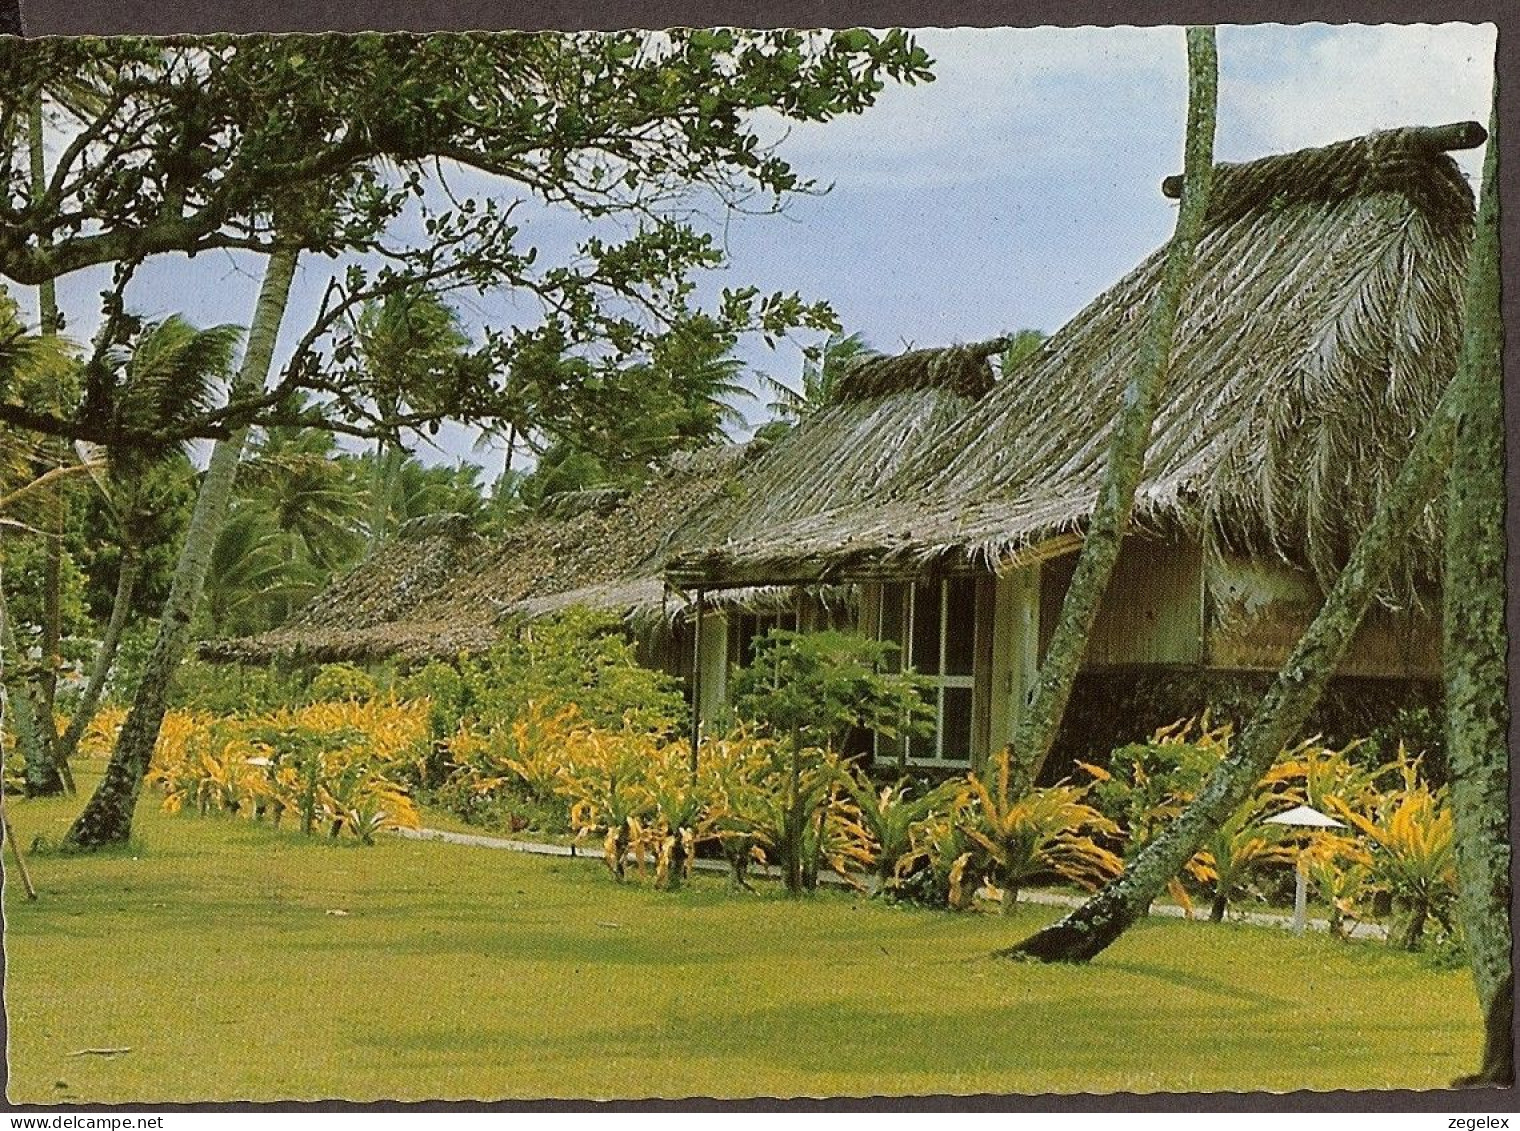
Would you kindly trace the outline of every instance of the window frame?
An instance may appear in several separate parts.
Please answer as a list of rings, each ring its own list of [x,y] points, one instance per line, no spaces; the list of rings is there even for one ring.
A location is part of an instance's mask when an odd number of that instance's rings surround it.
[[[912,667],[916,623],[923,605],[938,605],[934,613],[937,623],[937,672],[918,674],[934,683],[932,705],[935,710],[935,727],[928,739],[933,743],[933,756],[912,753],[915,740],[902,735],[894,739],[878,732],[874,737],[873,749],[878,760],[889,760],[901,767],[963,769],[973,764],[975,734],[977,639],[980,629],[977,616],[978,604],[974,578],[944,578],[932,581],[883,581],[872,627],[874,638],[892,640],[900,646],[899,669]],[[957,581],[972,586],[971,629],[973,633],[970,670],[962,675],[946,675],[950,629],[950,586]],[[970,700],[967,710],[967,747],[963,755],[947,756],[945,749],[946,729],[946,692],[958,690],[969,692]],[[888,603],[895,598],[899,603],[901,640],[883,636]],[[925,600],[932,586],[937,595],[937,602]]]

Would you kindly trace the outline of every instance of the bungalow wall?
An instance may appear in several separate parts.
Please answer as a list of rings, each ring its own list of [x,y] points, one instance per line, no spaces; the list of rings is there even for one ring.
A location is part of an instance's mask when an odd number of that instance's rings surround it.
[[[989,573],[912,581],[861,582],[858,630],[900,643],[900,658],[931,680],[936,722],[933,734],[906,740],[877,735],[872,745],[877,766],[953,770],[980,763],[1010,742],[1028,698],[1075,567],[1075,552],[995,575]],[[1169,671],[1256,676],[1278,670],[1318,609],[1321,598],[1310,576],[1287,565],[1203,550],[1197,541],[1170,541],[1127,537],[1096,621],[1082,670],[1087,679],[1124,678],[1125,673]],[[1374,609],[1355,638],[1338,675],[1386,680],[1427,680],[1440,675],[1440,626],[1428,607],[1397,613]],[[804,607],[795,614],[763,616],[712,612],[703,629],[703,717],[715,719],[726,704],[727,672],[747,659],[749,641],[769,627],[852,627],[835,615]]]

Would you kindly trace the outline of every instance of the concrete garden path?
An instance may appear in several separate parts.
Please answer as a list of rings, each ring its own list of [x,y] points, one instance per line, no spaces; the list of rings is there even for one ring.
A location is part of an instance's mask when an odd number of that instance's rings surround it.
[[[579,846],[547,843],[427,828],[391,830],[407,839],[430,840],[469,846],[547,856],[583,859],[600,863],[603,855],[593,848],[588,850]],[[1288,930],[1291,926],[1291,916],[1268,912],[1245,912],[1231,910],[1228,921]],[[1029,903],[1065,907],[1078,907],[1084,902],[1082,897],[1055,892],[1025,891],[1020,893],[1020,899]],[[1382,924],[1357,922],[1349,934],[1354,939],[1387,940],[1387,928]],[[697,871],[726,875],[730,871],[726,862],[699,858],[693,863]],[[1172,904],[1159,904],[1152,907],[1151,914],[1176,918],[1188,918],[1183,908]],[[779,870],[758,864],[751,867],[750,875],[779,880]],[[847,888],[845,881],[833,873],[820,874],[819,883]],[[1329,930],[1328,919],[1308,918],[1308,930],[1324,932]]]

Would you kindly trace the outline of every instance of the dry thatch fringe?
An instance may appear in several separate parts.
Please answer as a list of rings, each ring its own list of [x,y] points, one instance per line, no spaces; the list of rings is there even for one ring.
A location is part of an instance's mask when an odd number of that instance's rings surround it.
[[[1167,396],[1156,422],[1133,522],[1143,532],[1217,537],[1231,547],[1308,567],[1323,581],[1335,574],[1453,370],[1460,339],[1461,282],[1471,228],[1472,196],[1448,157],[1382,142],[1344,144],[1232,169],[1235,197],[1258,202],[1247,211],[1227,207],[1206,233],[1178,329]],[[891,478],[868,498],[679,558],[674,566],[684,581],[747,583],[833,579],[859,572],[1002,564],[1008,557],[1057,535],[1082,530],[1101,481],[1109,425],[1138,348],[1138,324],[1160,277],[1160,251],[1073,319],[902,474]],[[1401,571],[1405,585],[1437,575],[1437,516],[1431,511],[1419,527]],[[1272,187],[1294,184],[1296,175],[1318,190],[1292,198]],[[1322,195],[1332,184],[1360,184],[1359,194],[1342,199]]]
[[[1484,143],[1487,133],[1477,122],[1463,122],[1441,127],[1409,127],[1383,131],[1320,148],[1273,156],[1242,164],[1219,164],[1207,218],[1216,225],[1227,224],[1251,211],[1276,209],[1295,204],[1335,202],[1385,191],[1407,193],[1421,211],[1440,216],[1453,191],[1462,192],[1467,186],[1455,164],[1436,164],[1432,178],[1432,159],[1445,150],[1472,148]],[[1172,176],[1163,181],[1163,193],[1173,198],[1181,195],[1182,176]],[[1449,184],[1441,185],[1442,173]]]
[[[910,351],[896,356],[865,356],[855,359],[840,379],[831,402],[836,405],[863,402],[919,390],[942,390],[973,401],[993,388],[994,378],[989,359],[1007,347],[1011,339],[1001,337],[980,343]]]

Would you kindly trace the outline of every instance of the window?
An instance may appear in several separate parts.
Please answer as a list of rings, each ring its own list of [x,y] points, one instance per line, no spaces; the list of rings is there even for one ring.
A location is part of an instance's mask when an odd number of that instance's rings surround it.
[[[976,591],[975,581],[965,577],[930,583],[884,583],[876,628],[878,638],[900,643],[899,665],[905,661],[934,684],[930,698],[936,713],[933,733],[912,736],[905,744],[903,739],[877,735],[876,743],[877,758],[917,765],[967,765],[970,761],[973,710]]]

